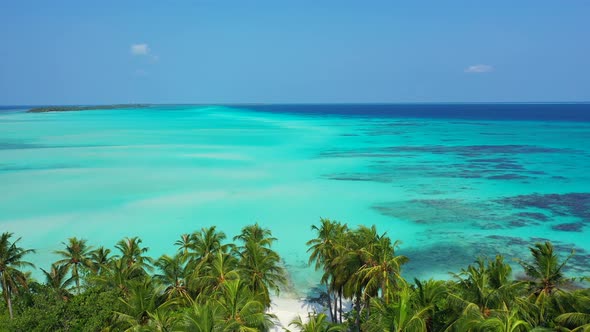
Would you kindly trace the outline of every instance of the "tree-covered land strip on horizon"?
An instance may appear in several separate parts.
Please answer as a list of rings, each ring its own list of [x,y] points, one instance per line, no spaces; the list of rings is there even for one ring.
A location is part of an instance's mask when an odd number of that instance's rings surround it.
[[[82,105],[60,106],[49,106],[37,107],[27,110],[28,113],[35,113],[58,112],[78,111],[93,110],[97,110],[120,109],[130,109],[145,108],[151,106],[147,104],[113,104],[111,105]]]

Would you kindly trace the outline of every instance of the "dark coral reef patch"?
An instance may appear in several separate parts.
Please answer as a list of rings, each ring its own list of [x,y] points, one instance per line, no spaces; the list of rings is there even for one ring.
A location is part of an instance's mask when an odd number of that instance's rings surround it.
[[[408,220],[421,224],[456,223],[461,223],[470,221],[479,220],[483,217],[482,213],[486,211],[485,207],[472,203],[465,202],[457,199],[423,199],[419,200],[401,201],[375,204],[371,208],[381,214],[392,217],[397,219]]]
[[[416,199],[412,200],[376,203],[371,208],[383,215],[420,224],[456,224],[467,223],[475,227],[486,230],[492,229],[525,227],[548,223],[554,231],[581,232],[586,223],[590,223],[590,193],[571,193],[569,194],[537,194],[513,196],[492,200],[430,199]],[[551,225],[563,217],[567,217],[569,221]],[[571,218],[578,219],[571,222]]]
[[[578,193],[556,194],[539,194],[535,193],[535,194],[506,197],[495,201],[515,208],[524,209],[532,208],[545,210],[557,216],[571,216],[579,218],[586,222],[590,222],[590,193]]]
[[[580,222],[577,222],[573,223],[565,223],[552,226],[553,231],[554,230],[570,232],[582,232],[584,225],[584,223]]]

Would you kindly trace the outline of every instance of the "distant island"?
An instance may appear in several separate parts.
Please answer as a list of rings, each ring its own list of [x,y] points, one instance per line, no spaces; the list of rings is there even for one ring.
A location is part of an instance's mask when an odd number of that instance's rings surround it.
[[[111,105],[101,105],[79,106],[49,106],[32,108],[27,111],[29,113],[61,112],[78,111],[91,110],[119,109],[144,108],[150,106],[147,104],[115,104]]]

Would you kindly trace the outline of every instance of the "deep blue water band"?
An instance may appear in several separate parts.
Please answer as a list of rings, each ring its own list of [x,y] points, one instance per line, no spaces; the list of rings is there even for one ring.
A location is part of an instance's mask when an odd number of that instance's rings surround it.
[[[328,116],[333,115],[351,117],[399,118],[450,119],[505,121],[556,121],[579,122],[590,122],[590,103],[435,103],[397,103],[395,104],[233,104],[225,106],[233,108],[241,108],[260,112],[293,114],[317,116]],[[30,108],[30,106],[0,106],[0,111],[23,111]],[[198,105],[165,105],[165,108],[180,109]],[[153,105],[159,110],[163,110],[161,105]]]
[[[559,121],[590,122],[590,103],[541,103],[537,104],[511,103],[488,103],[474,104],[470,103],[462,104],[455,104],[323,104],[313,105],[309,104],[275,105],[231,105],[256,111],[318,115],[331,115],[369,117],[410,118],[451,119],[513,121]]]

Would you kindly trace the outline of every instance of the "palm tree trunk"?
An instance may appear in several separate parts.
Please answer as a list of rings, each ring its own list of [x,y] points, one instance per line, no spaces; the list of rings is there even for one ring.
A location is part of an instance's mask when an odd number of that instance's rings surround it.
[[[330,318],[333,323],[337,322],[336,321],[332,311],[332,306],[331,295],[328,287],[327,292],[328,303]]]
[[[76,272],[76,287],[78,291],[78,295],[80,295],[80,275],[78,271],[78,264],[74,264],[74,268],[72,272]]]
[[[361,307],[360,300],[361,302],[360,295],[361,294],[356,294],[355,300],[356,316],[355,321],[356,331],[360,331],[360,323]]]
[[[2,286],[3,295],[7,304],[9,311],[9,315],[11,320],[13,318],[12,305],[10,295],[10,291],[6,282],[5,275],[3,274],[0,275],[2,278],[2,282],[1,286]]]
[[[11,298],[9,293],[7,291],[6,294],[7,304],[8,306],[10,319],[13,319],[13,312]]]
[[[337,314],[338,303],[337,292],[335,292],[333,293],[334,299],[333,297],[334,305],[334,309],[333,307],[334,315],[334,323],[338,323],[338,312]]]
[[[339,311],[339,322],[342,323],[342,312],[343,314],[342,305],[342,287],[339,291],[340,308]]]
[[[383,298],[385,302],[385,304],[389,304],[388,284],[387,279],[384,279],[381,288],[382,286],[382,292]],[[387,276],[384,277],[387,278]]]
[[[76,286],[78,295],[80,295],[80,289],[79,276],[77,266],[77,264],[75,264],[73,265],[72,276],[74,276],[76,281]]]
[[[338,301],[338,293],[336,290],[334,293],[334,300],[335,304],[334,306],[334,310],[336,321],[337,324],[339,321],[338,306],[339,308]]]

